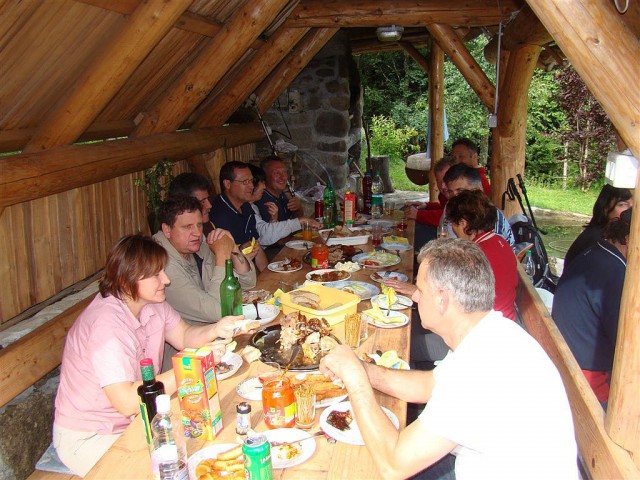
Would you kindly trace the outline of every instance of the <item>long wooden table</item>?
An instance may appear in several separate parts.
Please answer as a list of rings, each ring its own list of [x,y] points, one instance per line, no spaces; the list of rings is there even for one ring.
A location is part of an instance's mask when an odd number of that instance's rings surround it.
[[[340,443],[330,444],[323,437],[316,439],[316,451],[310,459],[299,466],[282,470],[274,470],[274,478],[281,479],[303,478],[307,480],[320,479],[372,479],[380,477],[371,455],[364,446],[353,446]],[[92,479],[151,479],[149,454],[140,417],[138,415],[123,434],[85,478]],[[243,380],[257,375],[257,369],[260,362],[256,361],[249,365],[245,363],[235,375],[218,383],[222,407],[223,430],[214,443],[237,443],[237,436],[235,431],[236,405],[245,400],[236,393],[236,386]],[[391,329],[381,329],[369,325],[369,338],[358,348],[358,353],[372,353],[378,350],[396,350],[401,358],[408,360],[410,343],[410,321],[407,326]],[[258,277],[257,287],[273,291],[283,282],[290,284],[303,283],[311,267],[303,262],[303,270],[290,273],[279,273],[266,270]],[[397,414],[402,429],[406,423],[406,403],[377,391],[378,402]],[[402,263],[389,269],[404,273],[413,280],[414,251],[410,250],[400,254]],[[261,401],[250,402],[252,408],[251,423],[254,430],[261,432],[266,430]],[[294,250],[285,247],[273,261],[287,257],[303,259],[304,251]],[[352,274],[350,279],[375,283],[369,277],[375,270],[363,269]],[[188,449],[190,455],[206,444],[201,441],[189,440]],[[343,322],[332,327],[337,338],[344,339]],[[370,307],[370,301],[361,301],[358,309],[362,311]],[[248,335],[238,338],[239,347],[245,345],[249,339]],[[320,415],[320,409],[316,415],[316,423],[311,431],[316,432],[319,427],[317,421]],[[413,238],[413,222],[409,222],[409,238]],[[177,411],[177,399],[174,395],[172,406]],[[362,247],[366,252],[373,247],[369,244]],[[278,323],[280,316],[272,322]],[[408,309],[403,312],[410,316]]]

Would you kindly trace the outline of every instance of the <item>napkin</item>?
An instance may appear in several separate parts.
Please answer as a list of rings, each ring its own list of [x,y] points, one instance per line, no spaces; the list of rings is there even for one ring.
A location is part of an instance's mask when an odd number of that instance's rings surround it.
[[[397,351],[391,350],[383,353],[380,357],[376,364],[384,367],[395,369],[408,369],[408,365],[403,360],[398,357]]]
[[[370,318],[376,323],[391,324],[400,324],[404,323],[404,318],[400,315],[393,316],[393,311],[392,316],[388,317],[377,305],[373,305],[371,309],[362,312]]]
[[[266,304],[270,304],[282,309],[282,307],[280,303],[279,298],[284,293],[281,289],[277,289],[273,294],[272,298],[265,302]]]
[[[392,287],[387,286],[383,283],[382,282],[381,287],[382,293],[386,296],[387,302],[387,307],[391,307],[397,300],[397,296],[394,288]]]
[[[384,236],[383,238],[383,242],[386,243],[396,243],[409,244],[409,240],[405,237],[402,237],[394,235],[390,235],[388,236]]]

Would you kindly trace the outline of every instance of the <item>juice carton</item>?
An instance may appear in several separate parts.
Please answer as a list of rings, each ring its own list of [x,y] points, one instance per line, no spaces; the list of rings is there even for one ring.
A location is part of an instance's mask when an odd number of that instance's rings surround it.
[[[213,440],[222,429],[222,416],[215,372],[215,365],[213,352],[207,346],[199,349],[185,349],[172,357],[172,361],[176,380],[177,390],[181,411],[180,416],[186,438],[191,438],[203,437],[206,441]]]

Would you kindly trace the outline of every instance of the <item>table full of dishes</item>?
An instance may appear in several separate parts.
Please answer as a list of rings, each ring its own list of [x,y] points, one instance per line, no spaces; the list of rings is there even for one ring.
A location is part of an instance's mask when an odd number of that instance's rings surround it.
[[[364,445],[354,418],[348,418],[347,429],[338,423],[349,415],[349,399],[345,389],[318,374],[318,352],[303,345],[294,362],[290,362],[288,350],[278,357],[278,350],[286,340],[284,332],[287,325],[299,325],[299,315],[308,320],[313,311],[338,312],[327,316],[330,321],[315,320],[322,344],[355,342],[355,352],[361,359],[392,368],[408,368],[412,300],[400,295],[389,297],[382,290],[384,279],[393,277],[413,282],[414,251],[411,246],[414,223],[410,221],[401,226],[407,230],[395,230],[396,221],[386,219],[383,223],[383,243],[377,249],[372,245],[370,232],[365,225],[360,231],[341,232],[339,226],[327,240],[328,234],[315,232],[311,240],[303,240],[301,235],[291,237],[279,253],[259,276],[255,290],[260,298],[249,298],[243,309],[246,317],[255,319],[257,310],[261,324],[256,333],[237,337],[236,353],[228,352],[223,359],[227,368],[216,376],[222,416],[222,428],[213,442],[194,437],[187,441],[190,479],[211,478],[235,478],[233,473],[212,472],[208,478],[201,474],[208,460],[212,465],[218,455],[240,445],[245,438],[236,432],[237,406],[245,401],[250,407],[248,422],[250,431],[265,434],[272,445],[271,453],[274,478],[334,479],[339,478],[381,478],[371,455]],[[268,428],[263,410],[261,377],[271,364],[280,374],[288,366],[286,375],[294,386],[307,383],[310,390],[314,388],[315,412],[303,428]],[[142,421],[139,414],[121,436],[85,478],[92,479],[152,479],[149,451]],[[395,425],[402,429],[406,423],[406,403],[376,391],[378,402]],[[326,243],[329,248],[328,268],[312,268],[312,249]],[[345,337],[345,316],[363,313],[358,333]],[[250,363],[238,354],[251,344],[260,358]],[[171,403],[172,412],[181,412],[175,395]],[[269,344],[275,334],[276,344]],[[333,269],[337,263],[343,270]],[[352,242],[352,237],[364,237]],[[271,298],[277,292],[280,298]]]

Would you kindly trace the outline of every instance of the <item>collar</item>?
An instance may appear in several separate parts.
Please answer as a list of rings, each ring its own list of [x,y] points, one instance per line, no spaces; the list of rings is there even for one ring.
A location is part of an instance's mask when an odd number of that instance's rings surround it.
[[[223,203],[232,211],[236,214],[241,215],[242,215],[242,205],[239,210],[235,208],[233,204],[226,194],[224,192],[220,194],[220,197]]]
[[[607,253],[611,255],[621,262],[626,269],[626,259],[622,254],[614,245],[609,242],[605,240],[601,240],[596,243],[597,247],[603,250]]]
[[[265,189],[263,193],[263,197],[265,194],[267,195],[276,201],[283,197],[284,193],[285,192],[281,192],[277,197],[266,188]]]
[[[477,235],[476,236],[473,240],[474,243],[478,244],[490,239],[491,238],[495,236],[496,234],[494,230],[490,230],[492,231],[485,232]]]

